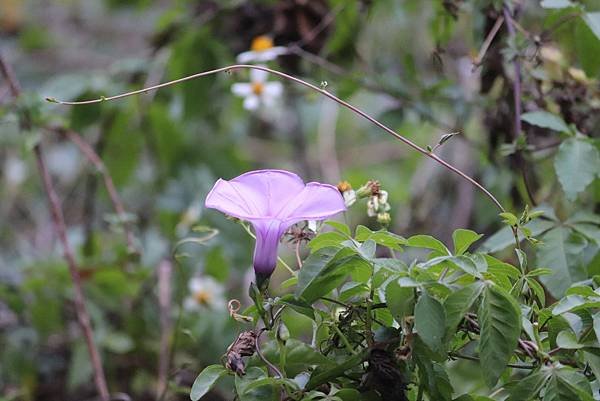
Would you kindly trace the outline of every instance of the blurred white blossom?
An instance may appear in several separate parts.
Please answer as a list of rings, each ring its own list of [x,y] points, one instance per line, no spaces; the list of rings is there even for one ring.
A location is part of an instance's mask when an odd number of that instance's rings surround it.
[[[210,277],[194,277],[189,280],[188,287],[191,294],[184,300],[184,308],[189,311],[195,311],[203,309],[201,308],[218,309],[225,309],[226,303],[224,292],[224,287],[214,279]]]
[[[251,111],[256,110],[261,106],[271,107],[275,105],[276,101],[281,95],[283,91],[283,85],[279,82],[268,82],[267,79],[268,73],[261,70],[250,70],[250,82],[244,83],[234,83],[232,86],[232,92],[236,95],[244,98],[244,108]]]

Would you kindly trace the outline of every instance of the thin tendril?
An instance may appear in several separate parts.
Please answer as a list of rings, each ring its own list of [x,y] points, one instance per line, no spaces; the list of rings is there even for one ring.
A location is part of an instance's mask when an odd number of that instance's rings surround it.
[[[442,159],[438,156],[430,152],[404,137],[358,108],[327,91],[317,86],[303,80],[279,71],[258,65],[236,64],[195,74],[138,90],[108,97],[103,96],[97,99],[82,101],[71,102],[58,100],[54,98],[46,98],[47,101],[64,105],[79,105],[92,104],[119,99],[130,96],[141,94],[198,78],[227,71],[229,72],[236,69],[252,69],[264,71],[307,87],[327,97],[364,118],[420,153],[434,160],[449,170],[460,176],[476,187],[488,197],[497,207],[502,212],[506,211],[500,203],[489,191],[475,180],[457,168]]]

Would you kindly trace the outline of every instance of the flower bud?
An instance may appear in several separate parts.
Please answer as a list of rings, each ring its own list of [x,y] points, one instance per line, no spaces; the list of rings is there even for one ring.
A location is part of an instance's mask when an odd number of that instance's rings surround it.
[[[388,226],[391,222],[391,217],[389,213],[385,212],[377,214],[377,222],[384,226]]]
[[[358,199],[365,198],[371,196],[378,196],[381,188],[379,181],[377,181],[369,180],[366,184],[361,187],[356,191],[356,195]]]
[[[282,322],[281,322],[278,327],[277,332],[277,336],[278,340],[284,343],[290,338],[290,334],[288,329],[286,325]]]

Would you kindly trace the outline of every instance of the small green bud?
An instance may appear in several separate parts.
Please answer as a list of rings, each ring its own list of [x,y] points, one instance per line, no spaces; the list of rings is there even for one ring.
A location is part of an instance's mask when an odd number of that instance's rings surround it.
[[[290,334],[288,329],[286,325],[282,322],[281,322],[278,327],[277,332],[277,336],[278,340],[284,343],[290,338]]]
[[[383,213],[379,213],[377,216],[377,222],[384,226],[388,226],[391,222],[391,217],[389,213],[385,212]]]

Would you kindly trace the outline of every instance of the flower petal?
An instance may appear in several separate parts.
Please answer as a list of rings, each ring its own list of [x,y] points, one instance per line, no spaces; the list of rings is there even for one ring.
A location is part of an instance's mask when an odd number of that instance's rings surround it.
[[[245,97],[253,93],[252,86],[252,84],[248,83],[234,83],[231,87],[231,89],[232,93],[238,96]]]
[[[246,110],[252,111],[257,110],[260,105],[260,99],[257,95],[251,94],[244,99],[243,105]]]
[[[329,217],[346,210],[343,198],[336,187],[326,184],[311,182],[306,185],[302,192],[298,195],[282,209],[278,213],[277,217],[284,221],[287,226],[303,220],[322,220]]]
[[[269,73],[263,70],[254,69],[250,69],[250,81],[253,83],[262,83],[266,82],[268,77]]]
[[[263,102],[267,105],[273,105],[276,101],[281,95],[283,91],[283,85],[279,82],[269,82],[264,84],[262,95]]]
[[[192,277],[189,281],[188,283],[188,287],[191,293],[196,293],[202,290],[204,286],[203,280],[201,278],[197,277]]]
[[[229,181],[219,179],[208,195],[205,202],[206,207],[215,209],[232,216],[252,222],[265,219],[270,219],[278,215],[280,210],[304,190],[304,183],[296,174],[281,170],[258,170],[243,174]]]
[[[237,58],[237,62],[242,63],[244,64],[255,60],[258,52],[252,51],[247,51],[239,54],[238,54]]]

